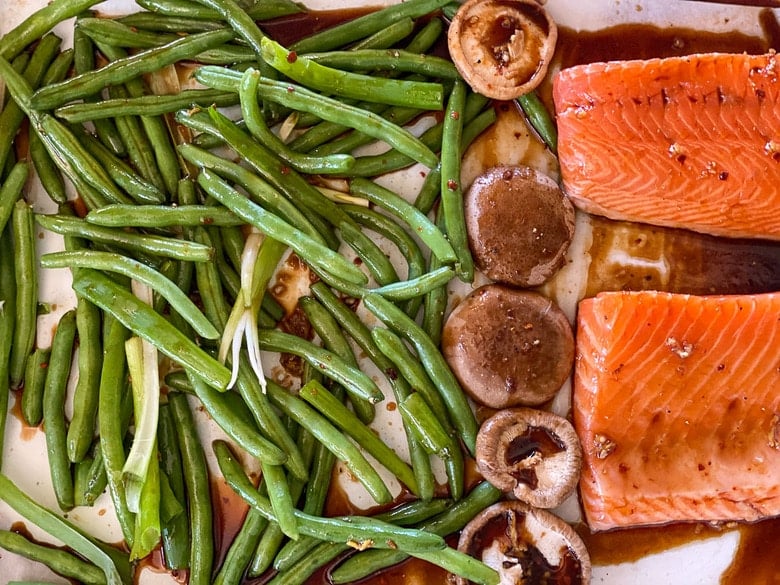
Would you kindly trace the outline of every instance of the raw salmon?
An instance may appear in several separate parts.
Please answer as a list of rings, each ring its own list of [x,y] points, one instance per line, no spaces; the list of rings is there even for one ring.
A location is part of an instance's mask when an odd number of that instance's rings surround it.
[[[642,292],[607,292],[581,302],[579,309],[573,405],[573,419],[585,454],[579,490],[588,524],[595,530],[683,521],[755,520],[780,514],[780,293],[725,296],[696,296],[646,291]]]
[[[559,133],[559,156],[564,189],[576,205],[589,212],[617,219],[684,228],[720,236],[780,239],[780,56],[712,53],[670,58],[587,64],[561,70],[554,80],[553,94]]]

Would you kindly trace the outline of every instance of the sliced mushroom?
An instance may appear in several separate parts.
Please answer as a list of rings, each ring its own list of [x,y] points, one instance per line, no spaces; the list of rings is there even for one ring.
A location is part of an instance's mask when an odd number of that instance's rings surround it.
[[[557,39],[557,26],[537,0],[469,0],[460,7],[450,25],[448,33],[448,45],[451,58],[464,79],[475,91],[493,99],[510,100],[529,92],[539,85],[545,76],[554,52]]]
[[[511,492],[520,500],[538,508],[550,508],[560,505],[575,488],[580,474],[582,451],[576,432],[568,420],[547,411],[523,408],[501,410],[483,423],[476,439],[476,457],[478,468],[487,481],[505,492]]]
[[[522,287],[539,286],[565,264],[565,255],[574,234],[575,226],[575,209],[554,180],[546,175],[528,167],[497,166],[475,179],[467,192],[464,203],[469,241],[477,267],[493,280]]]
[[[549,299],[535,292],[518,290],[495,283],[477,289],[456,306],[445,323],[442,335],[442,351],[448,363],[468,394],[477,402],[498,409],[521,405],[539,405],[552,398],[568,377],[574,361],[574,342],[572,329],[564,313]]]
[[[591,561],[587,550],[582,540],[572,527],[550,512],[532,507],[520,501],[507,501],[492,505],[476,516],[461,532],[458,550],[477,558],[497,571],[501,578],[500,584],[542,583],[553,585],[584,585],[590,582],[591,572]],[[466,579],[456,578],[457,585],[466,585]]]

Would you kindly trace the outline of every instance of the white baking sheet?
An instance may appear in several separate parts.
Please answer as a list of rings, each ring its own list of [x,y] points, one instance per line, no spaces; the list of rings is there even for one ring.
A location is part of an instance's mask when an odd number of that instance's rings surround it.
[[[667,26],[680,26],[712,31],[738,31],[748,34],[760,34],[757,9],[679,0],[549,0],[546,5],[556,20],[562,25],[577,29],[594,29],[625,22],[644,22]],[[731,561],[739,539],[737,531],[724,534],[646,557],[637,562],[594,567],[593,582],[611,585],[655,585],[659,583],[670,585],[715,585]],[[45,453],[43,433],[22,429],[16,417],[9,414],[2,471],[39,502],[52,509],[56,509]],[[104,494],[92,508],[76,508],[67,515],[68,519],[100,538],[110,542],[121,541],[121,536],[109,500]],[[28,562],[0,549],[0,584],[22,579],[42,579],[58,583],[67,583],[41,565]],[[73,303],[67,271],[42,272],[42,301],[52,303],[55,312],[48,319],[53,320]],[[0,0],[0,34],[5,33],[36,9],[45,4],[45,0]],[[110,0],[96,7],[106,14],[120,14],[137,10],[131,0]],[[334,9],[362,5],[361,0],[309,0],[306,4],[312,8]],[[414,173],[405,173],[387,180],[393,188],[402,193],[414,193]],[[0,501],[0,528],[6,529],[20,519]],[[170,577],[146,571],[142,574],[139,583],[175,583]],[[48,234],[41,241],[41,251],[62,246],[59,237]],[[382,434],[393,433],[385,415],[379,417],[376,424]],[[523,152],[507,151],[507,164],[523,159]],[[69,21],[56,29],[67,40],[73,25]],[[48,345],[48,327],[41,327],[39,345]],[[570,501],[568,507],[560,513],[575,518],[578,512]],[[50,204],[36,202],[36,211],[54,212]],[[571,290],[578,291],[580,276],[573,272]],[[51,539],[28,526],[36,538],[46,541]],[[523,142],[514,141],[514,149],[523,149]],[[576,298],[572,298],[568,308],[570,313]],[[359,501],[363,496],[358,490],[355,495]],[[478,171],[466,168],[465,173]]]

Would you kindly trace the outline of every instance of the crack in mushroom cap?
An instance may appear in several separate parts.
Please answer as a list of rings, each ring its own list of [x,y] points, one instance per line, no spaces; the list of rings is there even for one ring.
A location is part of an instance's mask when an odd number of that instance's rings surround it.
[[[537,0],[469,0],[461,6],[452,21],[448,33],[448,46],[452,60],[464,79],[475,91],[493,99],[510,100],[529,92],[539,85],[545,76],[557,43],[557,26]]]
[[[478,434],[476,444],[476,458],[478,467],[485,479],[504,492],[511,492],[520,500],[540,508],[552,508],[561,504],[574,490],[579,479],[582,457],[582,450],[576,432],[569,421],[550,412],[525,408],[501,410],[483,423]]]
[[[539,509],[519,501],[505,501],[492,505],[484,510],[468,523],[461,533],[458,545],[458,550],[477,558],[497,571],[500,576],[500,585],[513,585],[523,583],[537,583],[577,585],[585,585],[591,581],[591,560],[583,541],[571,526],[547,510]],[[467,585],[468,581],[458,576],[455,580],[456,585]]]

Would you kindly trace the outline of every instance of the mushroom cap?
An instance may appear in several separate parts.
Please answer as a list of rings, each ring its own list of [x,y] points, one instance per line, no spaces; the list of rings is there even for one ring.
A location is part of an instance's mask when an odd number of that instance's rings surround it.
[[[491,484],[505,492],[511,492],[520,500],[538,508],[552,508],[561,504],[574,490],[580,475],[582,452],[578,437],[571,423],[564,418],[547,411],[525,408],[501,410],[483,423],[476,439],[476,459],[479,471]]]
[[[450,25],[448,32],[448,46],[451,58],[463,78],[475,91],[493,99],[511,100],[531,91],[540,84],[545,76],[554,52],[557,39],[557,26],[541,5],[535,0],[468,0],[459,8]]]
[[[535,292],[519,290],[496,284],[489,284],[475,290],[456,306],[445,323],[442,334],[442,353],[467,393],[477,402],[496,409],[522,405],[539,405],[552,398],[570,374],[574,358],[574,340],[572,328],[563,312],[549,299]]]
[[[573,206],[556,182],[546,175],[528,167],[497,166],[490,169],[475,180],[466,193],[464,205],[469,242],[477,267],[492,280],[522,287],[539,286],[565,264],[565,256],[575,231],[575,214]]]
[[[572,527],[550,512],[532,507],[520,501],[505,501],[492,505],[484,510],[468,523],[461,533],[458,546],[458,550],[479,559],[499,572],[502,583],[565,583],[586,585],[591,580],[591,561],[584,543]],[[459,576],[456,580],[457,585],[465,585],[469,582]]]

